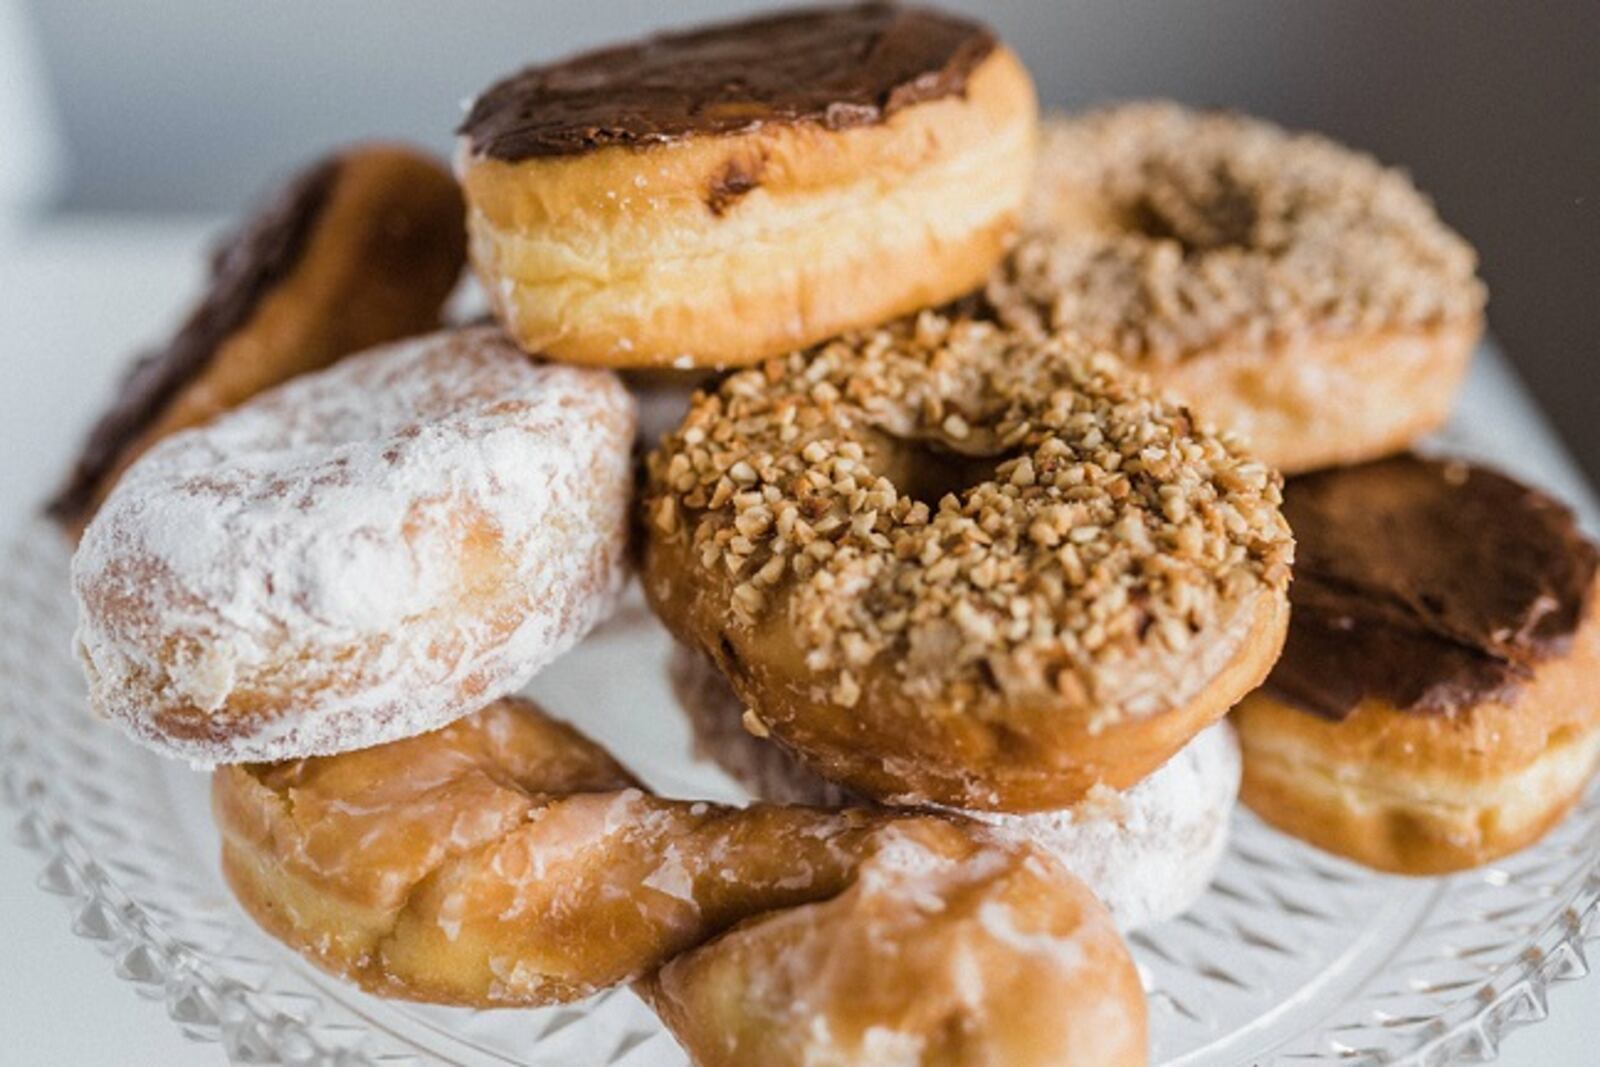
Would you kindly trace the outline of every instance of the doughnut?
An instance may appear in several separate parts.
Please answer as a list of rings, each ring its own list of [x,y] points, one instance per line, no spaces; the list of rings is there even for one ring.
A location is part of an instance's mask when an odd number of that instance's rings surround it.
[[[1458,461],[1405,456],[1289,480],[1284,507],[1299,543],[1286,650],[1264,685],[1233,712],[1244,754],[1243,801],[1269,823],[1324,849],[1379,869],[1406,874],[1436,874],[1484,864],[1534,842],[1556,823],[1581,794],[1600,753],[1600,618],[1596,547],[1577,530],[1571,512],[1548,496],[1491,470]]]
[[[965,811],[959,813],[989,825],[1003,838],[1027,841],[1050,854],[1087,885],[1126,932],[1188,911],[1209,885],[1228,841],[1229,822],[1239,788],[1240,756],[1231,728],[1220,722],[1204,730],[1152,775],[1123,792],[1099,788],[1073,808],[1030,814]],[[677,645],[668,666],[673,689],[693,728],[696,755],[716,764],[757,799],[776,803],[833,806],[864,803],[841,787],[818,776],[782,747],[757,737],[743,726],[743,705],[709,659]]]
[[[356,351],[434,328],[465,263],[464,202],[449,172],[435,159],[403,146],[372,144],[353,147],[314,163],[288,180],[213,253],[206,290],[175,335],[163,346],[143,356],[122,380],[115,402],[93,428],[65,485],[47,506],[47,512],[75,534],[79,534],[122,472],[155,442],[176,431],[201,424],[263,390]]]
[[[1032,83],[1017,58],[978,23],[929,9],[874,3],[795,10],[660,36],[520,71],[483,92],[461,125],[457,170],[467,198],[471,261],[499,318],[525,349],[570,362],[628,367],[745,365],[977,289],[1022,218],[1038,125]]]
[[[1124,790],[1153,772],[1264,677],[1282,644],[1292,540],[1278,507],[1279,476],[1199,425],[1185,408],[1152,395],[1115,357],[1074,347],[1065,337],[1025,338],[987,322],[926,312],[734,373],[694,399],[686,419],[647,459],[642,574],[645,597],[674,637],[715,661],[756,724],[825,777],[877,801],[1008,811],[1054,810],[1074,806],[1098,785]]]
[[[199,428],[167,438],[130,466],[84,533],[71,567],[78,614],[77,647],[93,708],[160,752],[201,764],[287,758],[360,748],[442,725],[519,686],[609,613],[625,576],[632,471],[633,405],[621,383],[607,371],[536,364],[494,327],[439,333],[369,351],[283,385]]]
[[[1257,457],[1289,473],[1343,464],[1399,452],[1447,418],[1481,329],[1485,295],[1471,247],[1446,227],[1404,174],[1316,135],[1289,133],[1264,122],[1232,114],[1190,111],[1167,103],[1136,103],[1045,123],[1026,236],[990,281],[988,299],[1011,325],[1073,330],[1093,346],[1115,352],[1218,424],[1241,434]]]
[[[510,697],[426,735],[337,756],[221,767],[213,776],[213,809],[222,838],[222,871],[242,906],[266,931],[321,968],[380,996],[483,1008],[559,1004],[632,980],[699,1065],[885,1064],[1144,1065],[1145,1008],[1136,970],[1106,912],[1081,884],[1034,849],[996,842],[976,823],[938,816],[760,806],[743,809],[653,796],[597,746],[527,702]]]

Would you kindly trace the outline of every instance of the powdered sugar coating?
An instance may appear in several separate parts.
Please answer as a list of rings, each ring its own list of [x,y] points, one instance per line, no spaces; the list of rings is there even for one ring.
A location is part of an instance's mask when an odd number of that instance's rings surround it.
[[[998,829],[1004,838],[1032,843],[1054,856],[1104,903],[1121,930],[1133,930],[1184,912],[1206,891],[1225,848],[1241,775],[1240,750],[1231,726],[1221,722],[1200,733],[1157,771],[1123,792],[1100,786],[1072,808],[1024,814],[969,810],[959,812]],[[726,681],[705,657],[679,645],[674,649],[670,670],[674,691],[692,722],[697,754],[717,764],[757,799],[778,803],[838,806],[863,803],[846,788],[825,779],[780,744],[750,734],[743,725],[743,706]]]
[[[441,333],[365,353],[271,391],[207,426],[166,439],[126,473],[84,535],[72,565],[79,610],[78,649],[95,707],[157,750],[201,764],[287,758],[357,749],[436,728],[519,686],[610,613],[624,580],[635,411],[627,391],[610,372],[535,363],[492,327]]]
[[[1072,808],[1027,814],[972,811],[965,814],[996,827],[1007,837],[1029,840],[1057,857],[1067,869],[1085,882],[1107,907],[1120,929],[1133,930],[1180,914],[1193,905],[1209,886],[1226,846],[1241,775],[1241,753],[1231,725],[1220,721],[1199,734],[1158,770],[1129,789],[1120,792],[1101,786]]]

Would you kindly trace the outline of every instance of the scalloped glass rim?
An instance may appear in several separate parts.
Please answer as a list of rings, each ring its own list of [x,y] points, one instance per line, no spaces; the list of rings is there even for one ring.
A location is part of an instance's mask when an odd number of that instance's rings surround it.
[[[291,1064],[510,1063],[682,1064],[682,1054],[637,999],[621,989],[575,1006],[537,1011],[476,1013],[379,1002],[311,969],[256,930],[229,900],[205,844],[204,781],[141,750],[89,715],[69,648],[71,603],[65,591],[66,545],[53,527],[35,520],[12,542],[0,574],[0,795],[19,812],[18,838],[44,859],[39,885],[69,902],[74,933],[102,944],[118,975],[164,1005],[185,1035],[221,1043],[234,1062]],[[1592,790],[1562,826],[1538,845],[1499,864],[1447,879],[1407,880],[1376,875],[1301,846],[1242,813],[1235,818],[1235,841],[1211,891],[1190,914],[1130,938],[1150,995],[1155,1062],[1190,1065],[1237,1063],[1430,1065],[1492,1059],[1507,1030],[1546,1017],[1549,985],[1588,973],[1585,946],[1600,938],[1600,790]],[[676,716],[607,717],[604,709],[664,699],[660,666],[665,637],[635,605],[537,681],[532,691],[554,710],[583,706],[597,716],[583,724],[664,792],[736,798],[727,780],[689,760]]]

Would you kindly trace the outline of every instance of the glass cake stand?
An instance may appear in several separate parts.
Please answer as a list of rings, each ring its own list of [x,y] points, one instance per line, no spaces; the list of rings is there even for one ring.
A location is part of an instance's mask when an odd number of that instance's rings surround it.
[[[220,1042],[236,1063],[680,1066],[686,1059],[648,1010],[624,988],[563,1008],[480,1012],[380,1001],[318,971],[261,933],[232,900],[220,877],[204,774],[146,752],[86,711],[83,681],[71,654],[72,609],[67,580],[69,548],[55,528],[38,521],[24,528],[0,563],[0,769],[4,797],[18,811],[20,835],[41,857],[40,885],[72,908],[74,932],[100,943],[118,973],[142,995],[164,1001],[173,1020],[192,1038]],[[1149,995],[1153,1063],[1173,1065],[1448,1063],[1491,1058],[1507,1028],[1544,1017],[1550,983],[1585,974],[1584,945],[1600,936],[1600,790],[1539,845],[1490,867],[1441,880],[1381,876],[1306,848],[1241,812],[1235,819],[1233,842],[1211,889],[1191,913],[1130,938]],[[555,714],[582,715],[580,724],[663,794],[741,800],[734,783],[689,755],[689,739],[664,678],[668,639],[634,595],[617,618],[539,677],[529,692]]]

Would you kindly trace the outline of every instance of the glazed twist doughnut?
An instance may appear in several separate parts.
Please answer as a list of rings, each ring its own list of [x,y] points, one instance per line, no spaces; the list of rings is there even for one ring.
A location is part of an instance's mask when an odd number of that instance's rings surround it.
[[[1258,458],[1289,473],[1391,454],[1446,419],[1481,328],[1484,296],[1472,247],[1445,226],[1405,174],[1317,135],[1293,134],[1260,120],[1155,102],[1129,104],[1045,122],[1030,214],[1032,228],[990,282],[989,297],[1007,322],[1073,331],[1093,346],[1117,353],[1219,425],[1240,434]]]
[[[212,781],[225,875],[246,910],[272,934],[320,966],[380,995],[480,1007],[549,1005],[633,979],[699,1065],[882,1064],[1132,1065],[1144,1063],[1144,1007],[1135,970],[1105,911],[1081,885],[1038,852],[998,844],[972,823],[942,817],[758,806],[746,809],[653,797],[600,748],[523,701],[504,700],[435,733],[340,756],[220,768]]]
[[[1032,341],[989,323],[926,313],[734,374],[695,399],[685,421],[648,459],[644,588],[653,609],[677,638],[713,658],[760,725],[822,774],[876,800],[1013,811],[1068,808],[1098,784],[1125,789],[1152,772],[1260,681],[1281,647],[1292,542],[1278,507],[1278,476],[1196,422],[1186,409],[1155,397],[1112,356],[1076,349],[1059,336]]]

